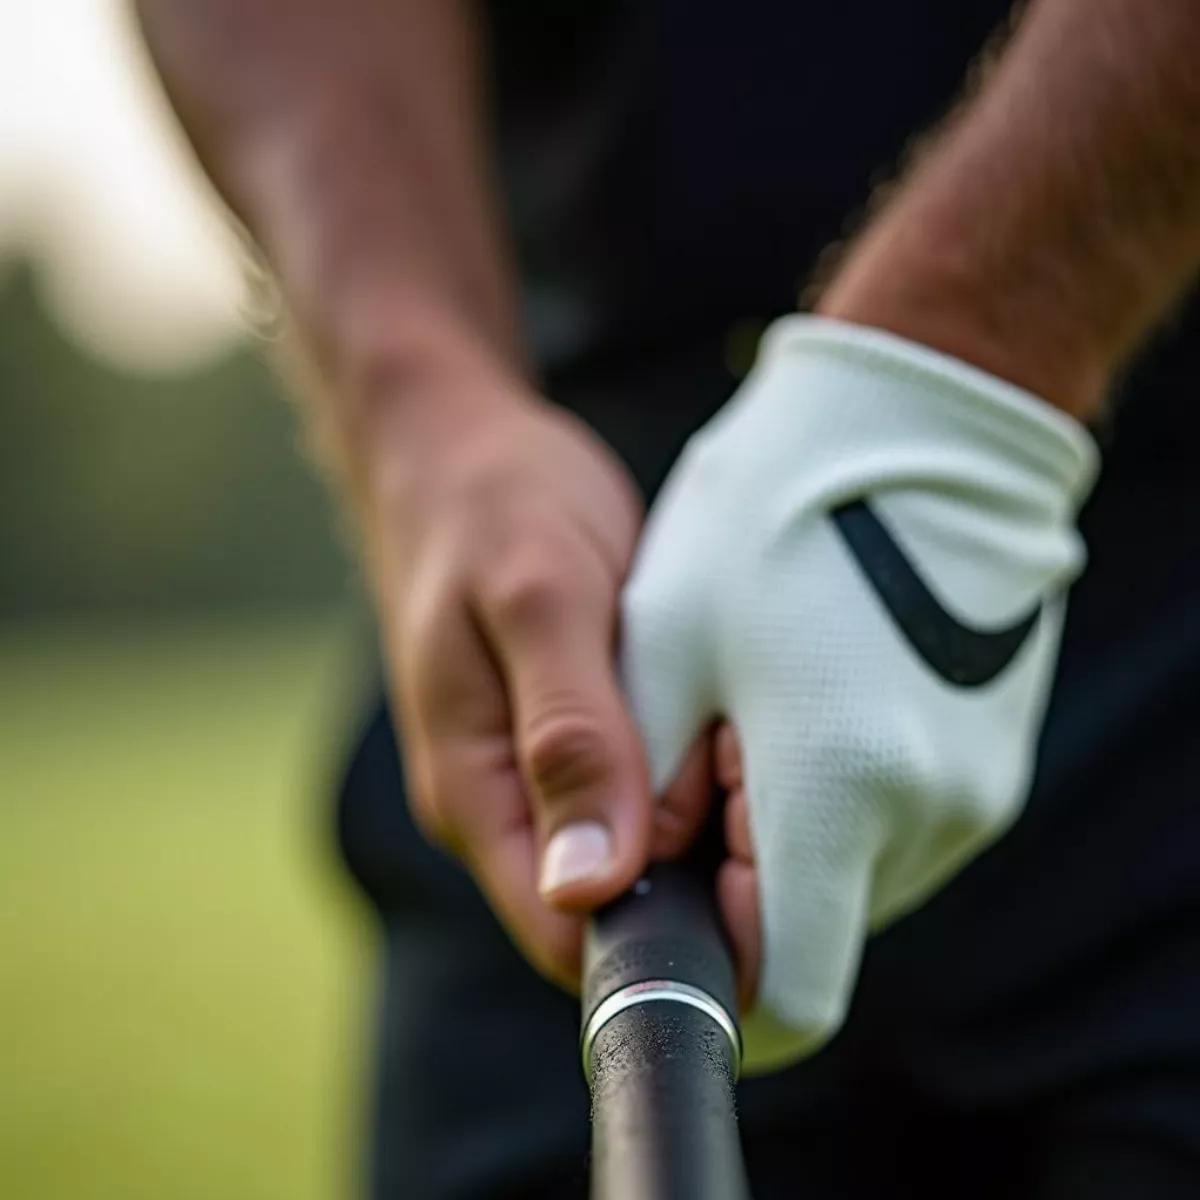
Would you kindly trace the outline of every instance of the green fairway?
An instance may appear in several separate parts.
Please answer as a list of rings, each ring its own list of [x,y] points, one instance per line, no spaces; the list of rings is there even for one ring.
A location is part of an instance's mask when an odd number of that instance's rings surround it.
[[[355,1183],[363,1070],[361,1023],[369,1005],[370,925],[333,864],[326,785],[346,719],[346,637],[331,623],[125,631],[9,627],[0,640],[0,1197],[24,1200],[343,1200]]]

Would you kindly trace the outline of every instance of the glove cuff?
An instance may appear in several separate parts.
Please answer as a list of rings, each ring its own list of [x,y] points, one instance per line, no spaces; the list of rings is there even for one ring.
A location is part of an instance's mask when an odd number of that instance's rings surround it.
[[[1093,438],[1079,421],[1029,392],[955,358],[890,333],[829,318],[794,315],[776,321],[763,336],[758,360],[744,391],[769,393],[775,402],[808,409],[801,419],[809,432],[833,439],[829,447],[844,462],[848,455],[857,460],[858,487],[882,487],[925,472],[939,473],[936,453],[921,453],[920,446],[987,454],[989,450],[1060,495],[1072,518],[1091,490],[1099,469],[1099,454]],[[826,411],[819,416],[810,406],[821,405]]]

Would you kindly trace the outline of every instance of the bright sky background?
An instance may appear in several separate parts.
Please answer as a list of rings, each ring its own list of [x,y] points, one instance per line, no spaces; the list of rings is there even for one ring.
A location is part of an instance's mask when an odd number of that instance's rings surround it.
[[[182,370],[221,350],[239,332],[242,295],[234,242],[161,98],[124,0],[0,0],[0,264],[19,249],[35,259],[48,306],[69,334],[93,352],[130,369]]]

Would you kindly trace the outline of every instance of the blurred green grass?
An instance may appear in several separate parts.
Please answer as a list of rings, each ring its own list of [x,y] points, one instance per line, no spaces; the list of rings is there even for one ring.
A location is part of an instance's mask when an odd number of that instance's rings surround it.
[[[13,1200],[339,1200],[353,1192],[357,1176],[364,1070],[362,1028],[371,973],[369,924],[335,865],[327,787],[346,725],[348,638],[337,621],[274,622],[139,629],[72,626],[9,626],[0,631],[0,1195]]]

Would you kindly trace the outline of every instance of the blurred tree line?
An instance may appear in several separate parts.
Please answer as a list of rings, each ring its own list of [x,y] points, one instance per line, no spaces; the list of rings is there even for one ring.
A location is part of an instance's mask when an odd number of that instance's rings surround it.
[[[43,312],[30,269],[20,265],[0,273],[0,616],[84,613],[143,616],[190,610],[323,609],[343,600],[352,589],[353,570],[337,535],[329,496],[301,452],[298,417],[263,363],[244,348],[195,374],[173,377],[126,376],[86,356],[63,337]]]

